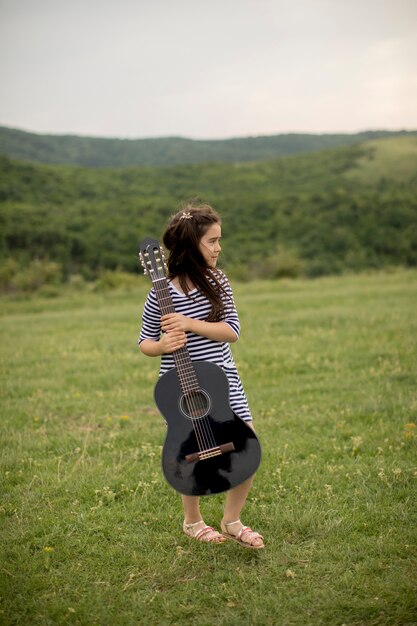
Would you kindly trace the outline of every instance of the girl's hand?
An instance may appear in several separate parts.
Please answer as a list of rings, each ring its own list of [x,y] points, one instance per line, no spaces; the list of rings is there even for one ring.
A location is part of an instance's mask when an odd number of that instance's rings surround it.
[[[191,319],[181,314],[177,313],[171,313],[161,317],[161,327],[164,332],[168,333],[174,331],[181,331],[184,333],[190,330],[190,325]]]
[[[184,332],[180,331],[171,331],[163,334],[159,342],[162,350],[164,354],[169,354],[185,346],[187,338]]]

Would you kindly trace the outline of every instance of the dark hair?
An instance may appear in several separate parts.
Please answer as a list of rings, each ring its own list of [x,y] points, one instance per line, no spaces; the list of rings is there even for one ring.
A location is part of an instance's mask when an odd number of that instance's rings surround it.
[[[226,293],[220,283],[221,272],[209,266],[199,248],[200,241],[209,227],[214,224],[221,224],[220,217],[210,204],[203,203],[199,204],[188,203],[182,206],[180,211],[171,217],[163,236],[163,242],[169,253],[167,264],[169,278],[178,277],[181,288],[185,294],[189,294],[189,286],[186,281],[187,277],[200,292],[210,301],[212,308],[206,321],[220,321],[224,314],[225,305],[222,296]]]

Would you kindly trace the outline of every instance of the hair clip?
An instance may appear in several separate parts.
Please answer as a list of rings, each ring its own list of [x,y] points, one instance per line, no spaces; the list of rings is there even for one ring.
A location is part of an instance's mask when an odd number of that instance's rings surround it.
[[[192,219],[193,217],[189,211],[185,212],[182,212],[182,216],[181,214],[180,219]]]

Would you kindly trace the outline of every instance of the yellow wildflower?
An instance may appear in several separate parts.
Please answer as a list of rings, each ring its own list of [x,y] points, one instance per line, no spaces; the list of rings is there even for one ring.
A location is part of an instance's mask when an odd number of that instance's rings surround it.
[[[408,423],[404,425],[405,433],[405,438],[408,439],[412,439],[415,435],[416,424],[414,423]]]

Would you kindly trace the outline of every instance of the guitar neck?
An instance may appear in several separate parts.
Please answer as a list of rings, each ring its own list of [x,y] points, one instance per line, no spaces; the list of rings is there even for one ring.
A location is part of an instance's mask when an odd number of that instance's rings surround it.
[[[192,391],[198,391],[200,388],[194,367],[191,360],[187,347],[185,346],[172,353],[183,393],[186,394]],[[167,280],[166,278],[161,278],[153,281],[154,288],[162,315],[171,313],[175,313],[175,308],[172,299]]]

